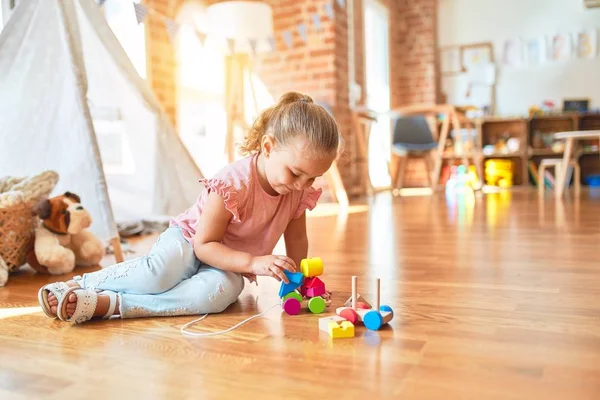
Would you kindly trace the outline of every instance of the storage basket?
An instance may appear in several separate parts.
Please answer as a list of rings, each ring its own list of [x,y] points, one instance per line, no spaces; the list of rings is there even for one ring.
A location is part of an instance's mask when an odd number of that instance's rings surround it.
[[[32,204],[21,203],[10,207],[0,208],[0,256],[6,262],[9,271],[16,269],[26,263],[26,254],[33,249],[35,233],[35,230],[38,225],[39,221],[38,217],[32,212]]]

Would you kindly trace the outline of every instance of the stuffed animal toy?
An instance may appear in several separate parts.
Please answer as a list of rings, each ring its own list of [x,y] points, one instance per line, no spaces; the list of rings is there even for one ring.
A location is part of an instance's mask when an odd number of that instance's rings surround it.
[[[56,275],[69,273],[77,266],[88,266],[97,265],[105,254],[104,245],[92,232],[86,229],[92,224],[92,219],[88,211],[82,205],[78,195],[67,192],[62,195],[53,198],[42,200],[34,207],[34,212],[42,219],[42,224],[36,229],[34,251],[28,255],[28,263],[38,272]]]

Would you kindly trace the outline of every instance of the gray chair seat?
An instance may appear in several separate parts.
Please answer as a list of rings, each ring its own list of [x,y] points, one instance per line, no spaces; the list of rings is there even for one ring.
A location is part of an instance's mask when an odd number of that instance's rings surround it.
[[[435,184],[432,179],[431,172],[432,167],[430,157],[430,152],[438,147],[438,143],[434,138],[426,118],[422,115],[403,117],[398,118],[395,123],[392,145],[392,154],[396,160],[396,170],[392,177],[392,185],[400,189],[402,188],[404,175],[406,168],[407,159],[410,157],[419,157],[423,159],[427,172],[430,187],[434,187]]]
[[[437,148],[438,144],[439,143],[434,142],[422,144],[408,143],[394,143],[393,145],[394,151],[397,151],[398,153],[417,152],[424,152],[432,150]]]

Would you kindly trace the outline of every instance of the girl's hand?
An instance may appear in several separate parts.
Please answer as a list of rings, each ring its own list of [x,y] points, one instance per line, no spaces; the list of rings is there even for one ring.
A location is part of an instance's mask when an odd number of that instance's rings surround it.
[[[248,273],[243,273],[242,276],[246,278],[251,283],[255,283],[257,286],[258,284],[256,275]]]
[[[296,267],[294,261],[290,258],[286,256],[266,255],[268,256],[253,257],[251,261],[251,273],[255,275],[270,276],[287,284],[290,282],[282,270],[286,270],[293,273],[296,272]]]

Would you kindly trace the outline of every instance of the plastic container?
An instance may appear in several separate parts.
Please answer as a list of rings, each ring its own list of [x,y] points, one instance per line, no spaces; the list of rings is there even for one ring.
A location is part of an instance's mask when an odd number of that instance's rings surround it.
[[[589,175],[586,179],[587,184],[591,187],[598,188],[600,187],[600,174],[597,174],[593,175]]]

